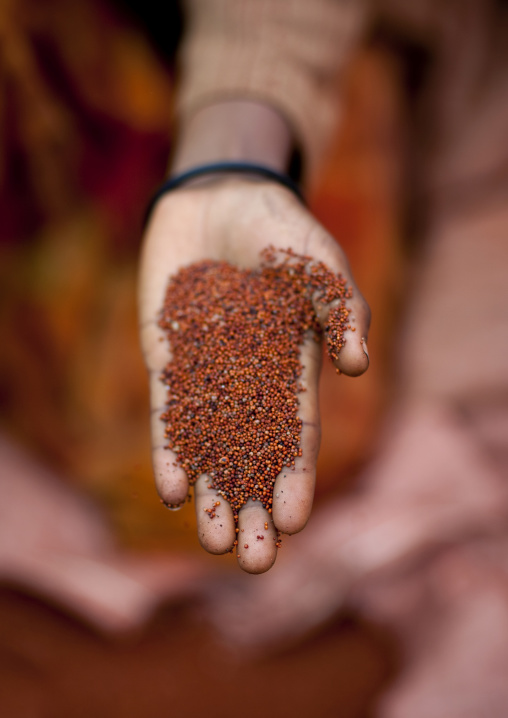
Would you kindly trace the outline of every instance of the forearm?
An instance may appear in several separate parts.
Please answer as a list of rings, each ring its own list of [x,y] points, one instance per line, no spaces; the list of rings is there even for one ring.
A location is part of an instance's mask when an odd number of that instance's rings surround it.
[[[318,168],[338,121],[340,102],[340,75],[362,31],[368,0],[223,0],[185,0],[187,30],[180,53],[180,67],[181,77],[177,99],[177,116],[182,129],[182,141],[186,144],[194,119],[203,112],[205,118],[212,107],[228,104],[228,100],[268,108],[268,113],[279,113],[278,120],[286,123],[301,154],[304,176],[309,179]],[[252,152],[251,138],[247,142],[242,134],[234,151]],[[225,122],[220,138],[225,139],[230,150],[232,137],[225,137],[230,129]],[[183,168],[183,156],[179,150],[175,158],[175,167]],[[259,162],[265,158],[257,145],[254,153]],[[271,145],[268,156],[280,163],[281,157],[274,155]],[[280,148],[284,163],[288,158],[288,148]],[[193,159],[195,155],[187,149],[185,154]],[[253,121],[250,129],[257,130]]]

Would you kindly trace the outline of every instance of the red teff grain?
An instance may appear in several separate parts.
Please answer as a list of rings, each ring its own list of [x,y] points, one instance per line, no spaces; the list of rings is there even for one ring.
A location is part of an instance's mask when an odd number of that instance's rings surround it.
[[[344,344],[344,330],[350,327],[346,301],[352,294],[345,281],[322,264],[288,250],[283,252],[268,249],[263,252],[260,268],[244,271],[224,262],[205,261],[186,267],[170,279],[159,323],[169,339],[172,357],[161,376],[169,391],[164,415],[166,446],[175,452],[192,485],[202,473],[210,477],[209,486],[230,503],[236,522],[239,511],[249,498],[259,501],[271,514],[272,494],[275,479],[284,467],[294,467],[296,458],[301,456],[300,440],[302,423],[298,413],[302,368],[299,355],[302,344],[310,332],[318,342],[323,334],[312,303],[333,304],[324,332],[329,355],[335,360]],[[205,511],[214,519],[216,503]]]

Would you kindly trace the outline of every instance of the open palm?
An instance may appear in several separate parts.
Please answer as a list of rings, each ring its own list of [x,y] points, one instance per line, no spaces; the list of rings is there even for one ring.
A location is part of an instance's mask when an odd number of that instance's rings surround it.
[[[353,290],[350,320],[357,331],[346,331],[346,342],[336,363],[341,372],[353,376],[363,373],[369,365],[364,345],[369,323],[369,310],[353,281],[346,257],[337,243],[289,191],[273,183],[240,178],[216,178],[210,182],[168,194],[155,207],[145,237],[140,270],[139,305],[142,347],[149,372],[152,415],[152,452],[155,480],[160,496],[167,504],[178,505],[184,501],[189,491],[188,480],[175,455],[165,447],[164,424],[160,418],[167,400],[167,389],[160,379],[161,373],[170,358],[170,349],[158,322],[169,278],[184,267],[204,259],[228,262],[242,269],[259,266],[261,250],[270,245],[313,257],[344,276]],[[306,390],[299,395],[299,416],[302,421],[302,457],[297,459],[294,468],[279,475],[275,482],[272,515],[257,501],[249,500],[240,511],[238,522],[242,541],[251,547],[249,551],[240,551],[239,562],[241,568],[252,573],[262,573],[272,566],[276,557],[275,532],[296,533],[306,525],[312,506],[320,432],[317,390],[321,358],[321,347],[309,338],[301,348],[303,372],[301,380]],[[214,521],[206,510],[212,508],[217,500],[216,490],[209,487],[209,478],[202,475],[195,484],[195,502],[200,543],[209,552],[219,554],[229,551],[236,539],[232,508],[223,500],[216,509]],[[328,309],[320,308],[318,314],[321,323],[326,323]],[[271,540],[255,541],[261,530]]]

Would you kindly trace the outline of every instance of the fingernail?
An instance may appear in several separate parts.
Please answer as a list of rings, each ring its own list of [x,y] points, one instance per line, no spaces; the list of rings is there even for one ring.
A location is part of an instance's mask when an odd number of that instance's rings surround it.
[[[361,342],[364,353],[366,355],[370,362],[369,352],[368,351],[366,339],[362,337]]]
[[[179,511],[183,506],[185,502],[183,502],[179,504],[172,504],[167,502],[162,499],[160,499],[160,503],[164,505],[164,507],[171,511]]]

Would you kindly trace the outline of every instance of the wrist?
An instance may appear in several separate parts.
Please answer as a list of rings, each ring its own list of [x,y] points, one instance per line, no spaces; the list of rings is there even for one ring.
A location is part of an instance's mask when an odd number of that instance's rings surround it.
[[[179,173],[198,165],[222,161],[240,161],[260,164],[280,172],[287,171],[294,148],[293,138],[289,125],[279,112],[268,105],[248,100],[227,100],[201,108],[180,128],[180,136],[170,168],[171,174]]]

